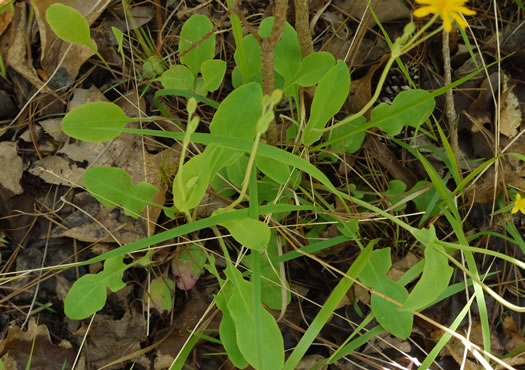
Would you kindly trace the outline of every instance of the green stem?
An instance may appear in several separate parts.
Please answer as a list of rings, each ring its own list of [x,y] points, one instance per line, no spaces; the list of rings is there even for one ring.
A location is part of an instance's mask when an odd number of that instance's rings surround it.
[[[257,133],[252,149],[247,167],[245,176],[243,181],[243,185],[239,196],[236,200],[226,207],[225,206],[224,211],[230,210],[234,208],[244,200],[249,183],[249,181],[254,163],[259,142],[260,141],[261,133]]]
[[[379,97],[381,91],[389,71],[391,67],[395,60],[399,56],[391,55],[384,68],[374,94],[367,104],[358,112],[344,119],[336,124],[321,130],[324,132],[330,131],[334,129],[342,126],[364,115],[372,106]]]

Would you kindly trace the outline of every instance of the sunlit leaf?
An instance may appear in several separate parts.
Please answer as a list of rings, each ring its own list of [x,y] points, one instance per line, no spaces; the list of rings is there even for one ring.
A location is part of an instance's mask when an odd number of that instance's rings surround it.
[[[200,14],[194,14],[185,22],[180,33],[179,52],[182,56],[180,58],[181,62],[190,68],[195,76],[199,73],[202,63],[214,57],[216,44],[215,34],[211,33],[207,39],[204,39],[214,27],[208,17]],[[185,51],[193,46],[196,42],[199,44],[187,52]]]
[[[341,108],[348,96],[350,84],[350,75],[346,63],[340,60],[336,65],[326,72],[319,83],[315,93],[311,108],[310,116],[303,133],[303,144],[310,145],[321,138],[324,129],[327,123]]]
[[[160,81],[165,89],[193,90],[194,82],[195,78],[192,72],[186,67],[182,65],[174,65],[167,70],[162,73],[162,75],[156,80]]]
[[[221,223],[221,226],[225,227],[231,234],[234,239],[246,248],[258,251],[262,251],[265,250],[271,236],[271,232],[269,226],[265,223],[252,218],[248,217]]]
[[[126,171],[119,168],[105,167],[96,167],[87,170],[83,177],[83,182],[90,194],[96,198],[101,203],[110,207],[122,206],[126,215],[137,218],[147,204],[153,204],[153,196],[158,190],[155,186],[146,182],[141,182],[136,185],[131,185],[131,177]]]
[[[96,52],[97,51],[96,47],[92,41],[90,35],[90,31],[89,24],[79,11],[69,6],[59,3],[54,3],[47,8],[46,15],[46,19],[48,24],[58,37],[67,42],[84,45]]]
[[[122,109],[113,103],[105,102],[92,102],[80,106],[67,113],[62,122],[62,128],[65,133],[73,138],[82,140],[88,142],[102,142],[111,140],[119,136],[121,132],[120,130],[125,126],[127,122],[131,121],[122,110]]]
[[[217,59],[211,59],[202,63],[201,68],[201,73],[204,81],[203,88],[207,90],[212,92],[218,89],[223,81],[224,75],[226,71],[226,64],[223,60]]]

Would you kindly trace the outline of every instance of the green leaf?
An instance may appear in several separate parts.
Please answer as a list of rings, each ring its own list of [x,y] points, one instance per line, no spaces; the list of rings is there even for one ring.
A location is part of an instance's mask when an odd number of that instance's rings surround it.
[[[335,65],[335,59],[331,53],[325,52],[315,52],[305,57],[302,61],[295,75],[290,80],[286,82],[286,87],[296,84],[305,87],[312,86],[318,83],[327,71]]]
[[[256,82],[260,85],[262,85],[262,67],[261,48],[257,40],[251,35],[247,35],[243,40],[243,45],[246,53],[248,72],[248,78],[250,82]],[[234,58],[236,65],[232,73],[232,83],[235,88],[237,88],[243,84],[243,80],[238,66],[240,65],[240,58],[238,49],[237,48],[234,54]]]
[[[182,65],[174,65],[167,70],[162,73],[162,75],[156,80],[160,81],[165,89],[192,90],[194,86],[194,82],[195,78],[192,72],[186,67]]]
[[[389,135],[394,136],[399,134],[404,126],[404,123],[399,117],[393,116],[390,117],[392,109],[392,105],[381,103],[372,109],[371,116],[371,120],[373,121],[386,118],[387,119],[376,127],[378,127]]]
[[[203,88],[209,91],[213,92],[219,88],[223,80],[226,69],[226,62],[222,60],[216,59],[212,59],[204,62],[201,66],[201,73],[204,80]]]
[[[406,185],[403,181],[397,180],[391,180],[389,183],[389,187],[385,194],[390,204],[393,205],[397,203],[407,196],[398,195],[404,193],[406,189]],[[393,209],[393,211],[397,212],[402,210],[406,208],[406,203]]]
[[[156,55],[153,55],[146,59],[146,60],[143,65],[144,77],[149,78],[153,78],[161,74],[165,71],[165,68],[164,63],[162,58]]]
[[[275,233],[272,233],[272,237],[268,245],[267,252],[268,258],[261,258],[260,274],[261,276],[261,299],[263,304],[272,309],[281,309],[282,305],[282,288],[283,282],[287,287],[288,285],[286,281],[282,282],[279,272],[279,263],[273,262],[270,260],[278,257],[278,251],[276,237]],[[251,270],[253,270],[253,259],[254,253],[252,253],[245,257],[242,262]],[[291,299],[291,294],[288,289],[286,292],[286,300],[288,304]]]
[[[236,89],[225,98],[221,103],[210,124],[210,133],[223,136],[228,136],[247,139],[253,139],[255,135],[257,123],[262,114],[262,89],[260,85],[252,82],[244,85]]]
[[[431,242],[430,244],[426,245],[424,255],[425,255],[423,272],[420,279],[406,300],[401,310],[405,311],[421,309],[434,302],[447,288],[454,269],[448,265],[448,260],[444,253],[444,248],[439,244]]]
[[[215,296],[215,301],[217,306],[223,315],[222,319],[220,323],[219,332],[221,341],[228,355],[229,360],[233,363],[236,368],[245,369],[249,364],[242,354],[237,343],[236,327],[227,305],[233,291],[231,282],[222,287],[221,291]]]
[[[325,74],[319,83],[314,96],[311,108],[310,117],[306,125],[303,135],[303,143],[306,145],[311,145],[321,137],[324,129],[329,119],[338,113],[348,96],[350,85],[350,78],[348,66],[341,60]]]
[[[387,273],[391,266],[390,248],[386,248],[374,251],[371,257],[359,277],[362,282],[378,292],[395,300],[401,303],[405,302],[409,294],[407,290],[398,282],[394,281],[387,277]],[[398,310],[398,306],[374,294],[373,293],[371,300],[372,311],[377,320],[382,327],[397,337],[403,339],[408,338],[412,330],[413,316],[410,312],[402,312]]]
[[[282,368],[284,361],[284,344],[281,332],[273,316],[267,311],[261,307],[259,314],[260,322],[256,323],[255,318],[253,288],[253,284],[243,279],[241,273],[230,264],[225,271],[226,275],[232,282],[234,286],[232,294],[227,306],[231,316],[235,324],[238,347],[243,356],[254,368],[262,370],[266,369],[273,370]],[[262,348],[257,348],[257,335],[263,344]]]
[[[180,33],[179,52],[181,56],[181,62],[190,68],[195,76],[200,72],[202,63],[214,57],[216,44],[215,34],[213,33],[206,39],[202,39],[213,29],[213,25],[210,20],[206,16],[199,14],[193,14],[184,24]],[[198,41],[199,43],[196,47],[186,53],[183,53]]]
[[[73,284],[64,302],[64,312],[70,319],[77,320],[81,320],[86,318],[103,308],[106,302],[107,296],[107,289],[116,292],[126,286],[122,279],[125,270],[137,264],[146,265],[152,262],[150,258],[150,254],[147,255],[128,264],[123,263],[123,255],[114,256],[106,259],[103,270],[96,274],[87,274],[83,276]]]
[[[174,281],[165,277],[159,277],[151,281],[150,288],[150,294],[152,301],[152,306],[162,313],[164,311],[170,312],[172,310],[173,302],[172,295],[175,291],[175,285]]]
[[[428,190],[420,194],[412,199],[415,205],[417,210],[421,212],[425,212],[429,215],[426,218],[434,216],[439,213],[439,209],[435,207],[436,203],[439,199],[439,195],[436,188],[429,183],[428,181],[422,180],[417,182],[414,186],[410,191],[410,193],[414,193],[419,191],[426,187],[429,187]]]
[[[62,122],[62,127],[64,132],[71,137],[88,142],[102,142],[111,140],[119,136],[122,128],[132,119],[127,117],[120,107],[112,103],[106,102],[92,102],[80,106],[67,113]]]
[[[118,52],[120,53],[123,63],[125,59],[125,57],[123,48],[123,44],[124,34],[121,30],[116,27],[112,26],[111,28],[114,35],[118,43]]]
[[[242,187],[243,180],[244,180],[249,160],[249,159],[246,155],[242,155],[238,160],[225,168],[228,180],[233,185],[239,189]]]
[[[268,225],[261,221],[248,217],[225,222],[219,224],[227,229],[235,240],[248,249],[259,251],[264,251],[271,237],[271,231]]]
[[[122,281],[123,273],[131,265],[126,265],[123,261],[123,256],[116,256],[105,261],[103,271],[96,274],[86,274],[76,281],[72,286],[64,302],[64,309],[65,313],[70,319],[77,320],[81,320],[88,317],[103,308],[106,302],[108,288],[115,292],[125,287],[125,283]]]
[[[276,45],[274,51],[274,70],[280,74],[285,80],[291,79],[295,74],[298,69],[302,59],[302,54],[298,38],[296,32],[290,24],[286,22],[280,41]],[[268,37],[271,33],[274,21],[274,17],[267,17],[260,24],[259,36],[263,38]]]
[[[291,171],[289,166],[281,162],[269,159],[258,158],[256,161],[256,167],[260,170],[274,181],[279,184],[283,185],[287,182],[290,177]],[[294,172],[297,173],[297,171]]]
[[[88,23],[81,13],[69,6],[58,3],[54,3],[47,8],[46,15],[47,22],[53,31],[58,37],[67,42],[84,45],[97,52],[97,48],[92,41],[90,35],[90,28]]]
[[[351,154],[355,152],[360,149],[366,135],[366,131],[362,131],[354,134],[354,135],[347,137],[339,142],[332,144],[331,149],[333,151],[340,154],[346,153]],[[329,132],[329,138],[335,137],[339,137],[350,131],[351,131],[366,123],[366,118],[362,116],[349,123],[342,126],[334,129]]]
[[[433,111],[435,106],[435,101],[433,98],[425,99],[430,95],[429,91],[417,89],[403,91],[397,95],[391,105],[383,103],[380,104],[372,110],[371,117],[372,121],[387,119],[376,126],[391,136],[398,135],[406,124],[407,125],[417,128],[427,119]],[[406,106],[411,107],[396,114],[394,112]],[[421,103],[414,105],[417,101],[425,98]]]
[[[183,169],[177,173],[173,181],[173,202],[175,207],[181,212],[185,212],[198,206],[205,193],[210,181],[209,162],[210,156],[206,154],[207,147],[204,152],[195,156],[183,165]]]
[[[241,157],[242,153],[238,151],[225,148],[222,144],[215,143],[207,146],[203,153],[199,154],[183,165],[182,171],[177,174],[173,182],[174,206],[182,212],[196,207],[202,199],[211,180],[221,168],[234,163]],[[257,122],[262,113],[262,91],[261,86],[253,82],[242,86],[231,93],[222,101],[209,126],[210,132],[233,138],[239,138],[252,140],[255,135]],[[182,180],[178,179],[182,176]]]
[[[131,176],[125,171],[119,168],[105,167],[95,167],[87,170],[83,177],[83,182],[90,194],[96,198],[101,203],[110,207],[122,206],[126,215],[137,218],[147,204],[154,204],[153,199],[154,193],[159,191],[156,187],[146,182],[141,182],[136,185],[131,185]]]

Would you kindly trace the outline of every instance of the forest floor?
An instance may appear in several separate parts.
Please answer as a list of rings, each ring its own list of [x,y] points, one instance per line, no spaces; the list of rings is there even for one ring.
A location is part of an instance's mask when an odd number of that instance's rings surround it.
[[[94,165],[120,167],[132,174],[133,184],[145,179],[161,189],[154,202],[169,205],[181,144],[164,138],[143,138],[126,133],[108,143],[84,143],[70,138],[60,130],[64,114],[85,103],[100,101],[114,102],[130,117],[159,117],[153,94],[161,87],[157,75],[179,61],[177,52],[182,25],[192,14],[203,14],[213,22],[216,39],[216,58],[227,61],[226,76],[221,86],[206,97],[220,103],[232,90],[235,44],[226,1],[160,1],[0,0],[0,183],[0,358],[6,369],[60,369],[168,369],[186,347],[186,369],[234,369],[217,337],[221,313],[212,302],[220,287],[214,275],[204,270],[188,276],[177,272],[184,236],[155,245],[154,264],[127,269],[122,277],[127,286],[109,295],[103,309],[89,319],[73,320],[64,314],[64,301],[73,283],[86,274],[102,271],[102,262],[66,268],[55,267],[80,262],[185,223],[183,214],[170,219],[158,209],[149,208],[139,220],[101,204],[85,190],[81,176]],[[428,170],[407,148],[416,146],[448,190],[456,189],[445,142],[451,144],[463,179],[486,161],[498,157],[481,173],[463,184],[454,198],[461,220],[462,232],[472,247],[495,251],[524,262],[525,211],[510,213],[517,193],[525,194],[525,34],[524,9],[519,0],[471,0],[467,5],[478,13],[467,18],[470,27],[463,34],[456,28],[448,35],[451,68],[446,67],[443,55],[443,33],[438,33],[401,58],[415,86],[431,92],[444,86],[448,69],[454,82],[483,66],[501,60],[454,89],[451,103],[439,94],[433,118],[449,141],[443,139],[432,123],[421,134],[406,126],[399,135],[389,136],[372,127],[352,153],[332,153],[332,148],[310,153],[309,161],[322,171],[338,189],[388,211],[416,227],[435,226],[439,239],[455,243],[458,239],[442,207]],[[383,31],[394,41],[412,19],[419,28],[424,22],[412,16],[418,5],[412,0],[372,0],[381,28],[361,0],[309,1],[309,21],[314,51],[326,51],[347,64],[351,75],[350,94],[336,120],[358,111],[372,96],[390,50]],[[292,294],[279,322],[286,350],[294,348],[342,277],[328,267],[346,272],[359,254],[358,244],[347,239],[315,254],[316,260],[305,255],[286,262],[286,279]],[[369,338],[347,355],[322,369],[416,369],[442,336],[444,331],[416,316],[408,339],[400,339],[385,332]],[[505,360],[509,368],[525,368],[525,329],[523,313],[511,309],[484,292],[485,303],[475,302],[456,330],[476,346],[486,348],[483,325],[489,325],[491,345],[489,352]],[[371,293],[357,284],[347,293],[296,368],[307,369],[333,355],[371,311]],[[392,264],[387,275],[394,281],[422,260],[423,254],[412,235],[391,222],[354,205],[349,205],[359,222],[359,233],[363,245],[379,237],[375,249],[390,248]],[[306,212],[291,214],[275,223],[288,237],[280,246],[282,254],[318,242],[343,238],[341,229],[324,218]],[[475,264],[486,285],[506,300],[523,309],[525,305],[525,282],[522,268],[483,254],[475,254]],[[111,70],[88,48],[59,40],[46,22],[46,11],[53,3],[66,3],[88,18],[94,43]],[[436,369],[480,369],[487,366],[465,349],[465,344],[454,338],[443,347],[431,366]],[[422,311],[425,317],[449,328],[475,292],[470,286]],[[273,14],[272,1],[244,0],[238,5],[242,20],[257,30],[261,20]],[[403,71],[394,63],[378,101],[391,104],[398,93],[411,87]],[[192,240],[218,256],[222,252],[211,228],[190,234]],[[342,214],[346,208],[337,198],[303,176],[303,185]],[[167,304],[155,300],[148,288],[153,279],[174,280]],[[173,117],[186,118],[185,97],[165,96],[161,101]],[[210,187],[203,203],[229,204],[234,197]],[[171,128],[163,120],[157,118],[132,126],[166,130]],[[187,342],[192,331],[204,323],[208,331],[190,348]],[[425,200],[414,195],[397,207],[392,207],[410,188],[426,192]],[[205,125],[212,120],[214,109],[200,106],[198,113]],[[200,206],[197,218],[207,218],[217,207]],[[121,51],[112,26],[127,34]],[[297,16],[290,0],[286,20],[293,26]],[[463,283],[467,277],[457,268],[450,283]],[[296,152],[288,137],[278,142],[281,149]],[[305,91],[303,104],[307,120],[312,98]],[[282,119],[277,126],[291,135],[290,119]],[[291,105],[280,104],[277,111],[286,118]],[[374,319],[365,326],[369,330],[378,324]],[[226,265],[218,258],[217,265],[221,271]],[[512,151],[517,157],[501,156]]]

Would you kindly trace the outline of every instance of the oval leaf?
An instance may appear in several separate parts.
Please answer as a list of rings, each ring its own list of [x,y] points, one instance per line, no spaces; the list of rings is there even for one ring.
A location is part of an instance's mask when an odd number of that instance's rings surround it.
[[[408,296],[408,291],[398,282],[392,280],[386,275],[391,266],[390,248],[384,248],[373,252],[371,257],[359,277],[362,282],[380,293],[393,299],[400,303],[405,302]],[[399,338],[406,339],[411,333],[413,321],[413,315],[409,312],[402,312],[398,310],[398,306],[374,294],[371,300],[372,312],[382,327],[394,335]]]
[[[119,136],[122,128],[131,120],[125,114],[120,107],[112,103],[106,102],[95,102],[82,105],[67,113],[62,122],[63,131],[68,135],[74,138],[89,142],[102,142],[111,140]]]
[[[335,65],[335,58],[331,53],[325,52],[315,52],[305,57],[301,63],[295,75],[287,85],[297,84],[304,87],[312,86],[318,83],[325,73]]]
[[[79,11],[73,8],[59,3],[54,3],[46,10],[46,19],[48,24],[58,37],[67,42],[84,45],[97,52],[96,47],[91,40],[89,24]]]
[[[203,89],[213,92],[219,88],[223,80],[226,69],[226,62],[222,60],[215,59],[211,59],[204,62],[201,66],[201,72],[204,82]]]
[[[274,69],[286,80],[292,79],[298,69],[302,59],[302,54],[297,34],[293,27],[287,22],[286,23],[281,38],[275,47],[274,52]],[[274,21],[274,17],[267,17],[261,22],[259,34],[262,38],[268,37],[272,31]]]
[[[190,68],[195,76],[199,73],[203,62],[214,57],[216,44],[215,34],[212,33],[207,39],[203,38],[213,29],[213,25],[210,20],[206,16],[199,14],[194,14],[183,25],[180,36],[179,48],[180,58],[181,62]],[[196,43],[199,44],[186,53],[184,52]]]
[[[265,251],[271,236],[271,231],[268,224],[252,218],[246,217],[243,218],[222,223],[220,225],[226,228],[231,234],[233,238],[246,248],[258,251]]]
[[[321,137],[324,129],[329,119],[338,113],[348,96],[350,84],[350,77],[348,67],[341,59],[337,64],[326,73],[320,81],[315,93],[311,108],[310,117],[303,133],[303,143],[306,145],[311,145]]]
[[[192,72],[186,67],[182,65],[174,65],[176,66],[171,66],[168,70],[164,71],[160,77],[156,80],[160,81],[165,89],[173,89],[188,90],[192,90],[194,85],[194,80],[195,78]]]
[[[228,266],[224,273],[232,280],[234,287],[232,295],[227,304],[227,307],[234,322],[236,330],[236,337],[238,347],[243,356],[254,368],[266,370],[282,369],[284,361],[284,344],[281,332],[273,316],[261,306],[258,317],[260,322],[256,323],[256,317],[254,307],[253,284],[243,279],[240,272],[231,266]],[[258,336],[263,345],[262,348],[257,348]]]

